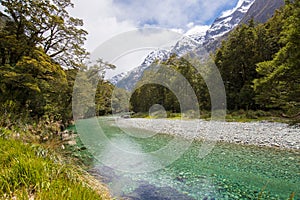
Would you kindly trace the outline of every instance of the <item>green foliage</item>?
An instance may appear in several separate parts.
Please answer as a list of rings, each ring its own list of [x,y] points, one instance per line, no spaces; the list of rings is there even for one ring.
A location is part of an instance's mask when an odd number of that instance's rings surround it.
[[[286,1],[286,5],[275,13],[273,17],[269,19],[269,21],[264,24],[255,25],[251,20],[248,25],[243,25],[235,29],[217,52],[215,57],[215,61],[222,75],[224,82],[227,94],[228,109],[232,110],[245,109],[245,110],[252,109],[262,109],[266,110],[271,109],[279,109],[288,114],[294,115],[300,112],[300,71],[299,65],[300,55],[299,51],[300,43],[300,16],[299,1]]]
[[[184,99],[185,103],[184,107],[185,111],[192,109],[194,103],[190,97],[189,90],[185,87],[191,87],[197,98],[201,109],[209,109],[210,107],[209,95],[207,87],[202,76],[204,73],[200,74],[194,66],[198,66],[203,71],[207,70],[206,75],[209,74],[209,66],[204,64],[200,64],[200,62],[189,58],[179,58],[175,55],[172,55],[168,60],[162,63],[162,68],[158,63],[157,67],[155,64],[145,71],[142,78],[138,83],[136,87],[137,88],[132,95],[130,101],[134,112],[148,112],[151,106],[155,104],[161,105],[168,111],[175,113],[180,113],[184,109],[180,106],[179,99]],[[163,80],[168,80],[169,87],[159,84]],[[163,66],[168,66],[171,70],[171,72],[167,71]],[[181,75],[188,84],[184,83],[183,79],[180,79]]]
[[[80,28],[83,24],[82,20],[69,16],[67,9],[74,6],[73,5],[70,0],[52,0],[54,1],[44,0],[35,1],[27,0],[4,0],[0,2],[5,9],[5,13],[12,19],[7,24],[1,34],[1,52],[2,66],[6,62],[13,64],[17,63],[20,58],[31,52],[33,48],[39,46],[43,48],[44,52],[54,59],[60,64],[64,66],[79,68],[82,67],[82,61],[87,55],[86,50],[82,47],[86,38],[87,32]]]
[[[1,3],[7,16],[6,22],[0,30],[0,102],[4,104],[11,102],[15,103],[13,116],[17,116],[16,113],[22,113],[21,119],[24,114],[32,118],[53,117],[57,120],[61,120],[68,121],[71,117],[71,98],[72,84],[70,80],[76,77],[66,77],[71,73],[66,73],[61,66],[73,68],[86,68],[82,61],[88,54],[82,46],[87,32],[79,28],[83,25],[83,21],[69,16],[67,9],[73,5],[69,0],[59,1],[51,1],[45,0],[39,1],[21,0],[3,0]],[[7,115],[7,112],[1,113]]]
[[[255,64],[260,61],[264,59],[260,53],[262,44],[261,43],[260,38],[257,34],[253,21],[250,21],[248,25],[243,25],[237,28],[232,32],[227,40],[223,43],[221,48],[217,51],[215,60],[216,64],[220,71],[223,79],[226,90],[228,106],[229,109],[255,109],[256,107],[254,100],[254,92],[252,88],[252,80],[258,77]]]
[[[282,48],[277,52],[272,60],[262,62],[257,64],[257,71],[262,77],[258,79],[254,80],[256,90],[258,94],[256,100],[267,107],[282,109],[285,112],[291,114],[295,114],[300,112],[300,67],[300,54],[299,50],[300,46],[300,1],[296,1],[293,3],[288,3],[285,7],[283,14],[286,18],[282,21],[283,27],[280,37],[280,43],[282,44]]]
[[[99,190],[91,189],[90,179],[83,171],[71,164],[67,164],[57,156],[50,155],[47,148],[56,149],[58,144],[60,150],[61,142],[58,137],[64,123],[72,119],[71,106],[74,81],[78,72],[86,70],[87,66],[83,63],[88,54],[82,46],[87,32],[80,28],[84,23],[80,20],[69,16],[67,10],[74,5],[68,0],[59,1],[55,0],[51,1],[47,0],[36,1],[28,0],[2,0],[1,4],[8,16],[5,20],[0,22],[0,148],[1,155],[0,162],[0,199],[104,199],[99,194]],[[90,75],[94,73],[99,73],[99,77],[103,79],[103,72],[109,64],[99,62],[103,68],[92,67]],[[29,145],[40,142],[41,145]],[[68,66],[68,71],[62,68]],[[12,140],[17,139],[21,141]],[[28,145],[23,144],[22,141]]]
[[[129,112],[130,106],[129,101],[130,96],[129,92],[123,89],[115,87],[112,92],[111,97],[111,98],[108,103],[105,104],[106,109],[110,114],[110,112],[115,113],[120,113]]]
[[[14,101],[20,109],[15,111],[24,112],[25,109],[31,111],[31,116],[56,115],[57,119],[61,119],[64,112],[65,105],[64,96],[67,84],[66,74],[60,66],[52,62],[52,60],[40,49],[36,49],[28,56],[24,56],[13,66],[7,64],[3,66],[0,66],[0,91],[1,95],[0,100],[1,102]]]
[[[83,173],[79,169],[75,169],[65,164],[61,164],[57,162],[59,158],[43,151],[44,153],[40,154],[41,150],[40,146],[22,144],[21,142],[12,140],[5,140],[0,138],[0,150],[1,154],[0,163],[0,197],[5,198],[28,199],[26,198],[43,199],[105,199],[103,194],[103,198],[94,190],[90,186],[83,183]]]
[[[113,91],[114,87],[108,82],[104,80],[105,72],[108,69],[114,69],[115,66],[106,62],[105,62],[100,59],[96,63],[85,70],[79,70],[76,78],[76,82],[73,88],[72,98],[73,108],[73,113],[76,117],[81,118],[86,118],[91,117],[97,115],[102,115],[111,113],[112,111],[111,101],[113,96]]]

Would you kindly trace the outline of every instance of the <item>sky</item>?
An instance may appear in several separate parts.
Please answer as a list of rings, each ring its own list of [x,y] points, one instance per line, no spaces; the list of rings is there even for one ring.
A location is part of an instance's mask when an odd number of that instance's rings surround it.
[[[155,27],[168,29],[183,34],[192,34],[201,32],[205,32],[217,17],[230,13],[232,9],[243,2],[243,0],[72,0],[75,8],[69,9],[70,15],[84,20],[84,29],[89,32],[85,46],[87,50],[93,54],[99,46],[113,37],[140,28]],[[129,54],[120,57],[112,63],[117,65],[117,69],[107,73],[108,78],[121,72],[127,71],[141,64],[144,59],[151,50],[147,50],[133,51]],[[0,11],[4,9],[0,7]]]
[[[239,0],[157,0],[73,0],[75,7],[70,10],[71,15],[83,19],[85,28],[89,33],[89,34],[86,46],[89,51],[93,51],[99,45],[111,37],[124,32],[132,30],[136,28],[153,27],[167,28],[182,33],[189,31],[193,32],[208,28],[205,26],[211,25],[214,19],[219,16],[225,11],[234,8],[237,4]]]
[[[75,7],[70,10],[71,15],[83,19],[85,24],[84,27],[89,33],[86,44],[87,50],[93,53],[101,44],[113,37],[125,32],[134,30],[138,28],[155,27],[171,29],[173,31],[183,34],[191,34],[206,31],[216,18],[229,12],[244,0],[157,0],[73,0]],[[140,65],[151,50],[136,51],[119,58],[118,60],[114,60],[113,64],[117,66],[116,70],[107,72],[106,77],[109,78],[122,72],[125,72]]]

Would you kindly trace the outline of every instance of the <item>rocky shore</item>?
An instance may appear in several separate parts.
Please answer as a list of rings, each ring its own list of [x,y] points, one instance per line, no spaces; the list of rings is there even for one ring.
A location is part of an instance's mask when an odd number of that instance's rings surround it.
[[[151,119],[135,118],[127,119],[119,118],[115,121],[119,127],[126,130],[128,128],[135,128],[142,129],[159,133],[168,134],[183,137],[189,139],[209,140],[214,141],[221,141],[225,142],[243,144],[263,146],[280,148],[300,150],[300,128],[292,127],[284,123],[264,122],[266,121],[245,123],[237,122],[223,122],[199,120],[185,120],[163,119]]]

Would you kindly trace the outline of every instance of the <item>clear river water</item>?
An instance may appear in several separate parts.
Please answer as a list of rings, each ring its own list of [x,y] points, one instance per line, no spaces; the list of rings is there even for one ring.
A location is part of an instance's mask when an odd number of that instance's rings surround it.
[[[164,200],[199,199],[203,200],[224,199],[288,199],[294,192],[294,199],[300,200],[300,152],[297,150],[286,150],[246,145],[223,143],[217,143],[209,154],[203,158],[199,158],[199,150],[203,142],[201,141],[193,141],[188,149],[176,160],[167,166],[152,172],[142,172],[138,173],[126,170],[121,170],[117,167],[122,162],[131,163],[133,168],[138,164],[137,159],[141,159],[142,163],[149,157],[140,158],[128,156],[113,149],[106,141],[111,141],[115,147],[127,152],[132,150],[137,151],[143,154],[159,150],[165,146],[174,139],[171,135],[157,134],[150,137],[139,138],[126,133],[116,126],[113,118],[99,118],[96,126],[95,121],[87,120],[80,121],[79,129],[84,130],[84,136],[82,140],[95,157],[94,165],[91,173],[98,176],[101,176],[101,180],[108,185],[114,197],[126,199],[143,200]],[[156,157],[163,164],[165,159],[170,159],[166,156]],[[152,134],[141,130],[133,129],[134,134],[140,131],[141,134]],[[105,135],[105,139],[98,134],[100,126]]]

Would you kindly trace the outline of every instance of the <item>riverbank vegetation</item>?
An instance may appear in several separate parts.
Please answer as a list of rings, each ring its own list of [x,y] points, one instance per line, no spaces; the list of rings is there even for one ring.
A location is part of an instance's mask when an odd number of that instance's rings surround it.
[[[2,0],[1,4],[5,9],[4,13],[0,12],[0,149],[1,153],[0,166],[0,194],[1,198],[69,199],[94,199],[109,198],[106,189],[95,190],[96,182],[91,183],[85,172],[66,156],[62,155],[61,133],[72,121],[72,97],[76,89],[86,92],[79,95],[87,96],[91,95],[89,90],[82,90],[73,87],[78,71],[90,71],[86,75],[96,76],[97,80],[95,99],[95,103],[86,109],[82,118],[131,110],[137,113],[148,111],[153,104],[162,104],[170,117],[179,117],[180,105],[175,95],[164,87],[152,84],[147,84],[137,89],[130,99],[131,106],[129,109],[126,104],[129,94],[121,89],[115,89],[113,85],[104,79],[105,70],[115,67],[101,60],[94,63],[85,63],[90,54],[83,48],[87,33],[82,27],[83,21],[69,15],[67,10],[75,6],[68,0],[59,1],[55,0],[51,1],[45,0],[36,1],[24,0]],[[252,21],[235,29],[224,42],[213,57],[224,81],[227,97],[227,106],[230,113],[238,113],[240,109],[246,111],[238,115],[249,117],[268,117],[268,113],[299,122],[300,102],[300,54],[299,50],[300,42],[300,1],[286,1],[286,5],[280,10],[266,24],[257,24]],[[210,70],[213,63],[200,64],[204,74],[196,73],[194,66],[198,61],[191,63],[184,58],[178,58],[174,55],[163,63],[181,74],[188,80],[198,100],[200,109],[208,116],[211,105],[209,92],[202,76],[213,82],[214,78]],[[154,79],[150,72],[145,72],[145,78]],[[89,82],[92,78],[87,76],[85,80]],[[87,85],[79,85],[85,89]]]
[[[68,145],[62,141],[63,131],[72,121],[72,97],[73,87],[77,72],[86,70],[88,66],[84,62],[89,53],[83,47],[87,32],[82,28],[83,24],[82,20],[70,16],[67,10],[74,6],[69,0],[57,1],[2,0],[1,4],[4,8],[4,13],[0,12],[0,150],[1,154],[0,165],[0,198],[9,199],[109,199],[109,192],[105,187],[86,173],[76,160],[67,149]],[[98,69],[104,66],[99,63]],[[108,84],[103,81],[98,84]]]
[[[110,199],[109,193],[105,187],[101,185],[92,177],[79,167],[75,167],[74,163],[66,160],[57,153],[53,152],[52,148],[46,148],[46,145],[41,145],[36,143],[24,144],[21,140],[5,139],[1,137],[0,142],[1,159],[0,162],[1,171],[0,180],[0,197],[6,199],[88,199]]]

